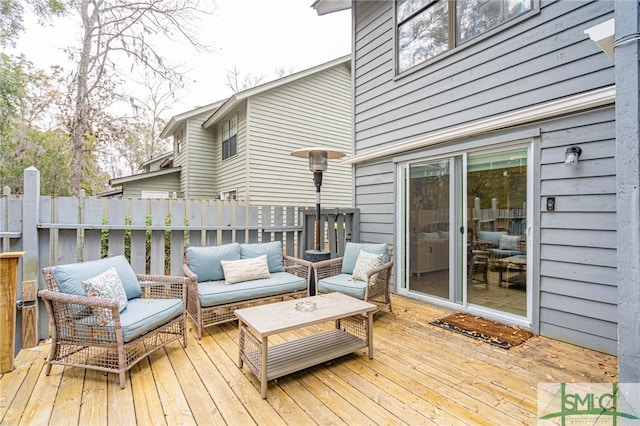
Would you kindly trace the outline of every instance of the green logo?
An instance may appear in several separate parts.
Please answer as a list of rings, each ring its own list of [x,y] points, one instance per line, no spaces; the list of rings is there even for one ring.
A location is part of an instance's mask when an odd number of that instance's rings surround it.
[[[558,383],[554,384],[540,384],[538,390],[539,420],[551,420],[550,424],[558,424],[562,425],[573,424],[605,424],[617,426],[620,420],[625,420],[622,424],[640,424],[637,405],[631,404],[617,383],[585,384],[575,384]],[[637,387],[631,395],[632,401],[637,404]],[[548,424],[543,421],[538,424]],[[547,405],[542,404],[546,399]]]

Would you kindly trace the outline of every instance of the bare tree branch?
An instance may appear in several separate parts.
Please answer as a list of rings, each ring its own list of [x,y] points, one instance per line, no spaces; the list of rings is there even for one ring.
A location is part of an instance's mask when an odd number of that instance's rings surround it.
[[[74,55],[77,66],[74,75],[73,106],[69,126],[72,149],[72,194],[78,193],[82,180],[84,159],[88,145],[99,146],[117,135],[123,135],[123,127],[115,124],[106,112],[110,102],[123,100],[116,94],[117,76],[129,75],[137,67],[149,70],[152,75],[171,82],[173,86],[181,87],[181,70],[165,59],[157,48],[161,40],[181,38],[200,51],[208,50],[191,30],[198,27],[193,23],[209,13],[195,0],[142,0],[130,2],[115,0],[77,0],[69,3],[81,17],[83,31],[81,48]],[[128,64],[131,68],[126,72],[122,67]],[[98,118],[105,119],[107,123],[99,123]]]

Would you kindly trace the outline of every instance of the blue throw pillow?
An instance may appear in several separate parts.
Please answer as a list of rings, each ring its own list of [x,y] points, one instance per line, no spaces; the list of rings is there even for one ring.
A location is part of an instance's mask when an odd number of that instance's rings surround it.
[[[87,296],[81,282],[101,274],[111,267],[114,267],[123,284],[127,298],[130,299],[138,298],[141,294],[141,288],[135,273],[129,263],[123,255],[119,255],[98,260],[64,265],[59,265],[52,268],[52,273],[58,285],[61,292],[83,296]]]
[[[224,273],[220,261],[225,260],[229,261],[241,259],[240,252],[240,243],[230,243],[219,246],[195,247],[187,248],[187,256],[189,269],[196,274],[199,282],[220,280],[224,279]]]
[[[359,254],[361,250],[369,253],[382,255],[381,265],[387,262],[388,252],[388,247],[386,243],[373,244],[348,242],[345,247],[345,250],[343,258],[341,273],[352,274]]]
[[[285,271],[284,267],[281,241],[276,241],[272,242],[247,244],[240,244],[241,254],[241,259],[254,258],[266,254],[270,273],[281,272]]]

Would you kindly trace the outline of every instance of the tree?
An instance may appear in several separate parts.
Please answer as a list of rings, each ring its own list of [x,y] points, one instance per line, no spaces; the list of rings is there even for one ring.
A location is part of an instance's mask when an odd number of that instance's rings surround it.
[[[71,194],[77,194],[81,186],[84,171],[83,166],[90,139],[97,138],[97,144],[103,144],[105,134],[97,129],[98,113],[102,114],[111,126],[113,117],[107,117],[105,108],[95,109],[95,105],[113,98],[104,98],[105,94],[115,94],[115,87],[105,87],[105,82],[113,84],[116,76],[130,74],[140,67],[148,70],[156,76],[180,86],[180,70],[167,62],[158,51],[155,43],[162,38],[172,39],[177,36],[184,39],[197,49],[206,50],[205,46],[199,43],[189,29],[194,28],[193,21],[197,20],[206,12],[198,7],[198,2],[191,0],[142,0],[135,2],[123,2],[115,0],[79,0],[71,5],[80,16],[82,25],[82,44],[78,51],[72,52],[77,65],[73,78],[72,100],[69,119],[70,139],[72,151],[71,164]],[[125,58],[132,67],[128,70],[121,69]],[[102,131],[107,127],[104,122]]]
[[[46,18],[52,15],[60,15],[65,12],[63,3],[59,0],[0,0],[0,46],[13,45],[15,40],[24,29],[23,23],[24,5],[29,4],[36,13],[39,18]]]
[[[240,71],[236,65],[232,70],[227,70],[226,82],[226,86],[236,93],[250,89],[257,86],[263,82],[268,76],[263,74],[255,75],[249,72]],[[276,79],[282,78],[286,76],[294,73],[294,69],[291,67],[287,68],[283,67],[277,67],[273,73]]]
[[[234,66],[234,68],[230,70],[227,70],[226,82],[226,86],[236,93],[255,87],[261,83],[266,77],[265,75],[253,75],[248,72],[244,73],[239,70],[237,66]]]
[[[24,169],[30,166],[38,168],[43,174],[42,188],[45,193],[53,195],[68,195],[70,151],[67,142],[67,134],[60,129],[53,113],[63,96],[60,89],[63,85],[60,68],[53,67],[49,73],[37,69],[23,56],[13,57],[3,54],[0,57],[0,101],[2,112],[2,125],[0,129],[0,185],[9,187],[15,193],[20,193],[23,189],[22,174]],[[41,130],[45,126],[49,130]]]

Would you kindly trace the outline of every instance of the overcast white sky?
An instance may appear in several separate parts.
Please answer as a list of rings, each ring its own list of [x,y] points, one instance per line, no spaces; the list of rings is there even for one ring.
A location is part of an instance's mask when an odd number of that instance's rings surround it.
[[[225,86],[227,71],[235,66],[243,72],[258,75],[264,74],[270,77],[262,82],[274,79],[274,71],[280,67],[297,72],[351,53],[351,18],[350,11],[343,11],[319,17],[310,6],[313,0],[215,0],[217,7],[215,14],[203,21],[200,40],[214,48],[217,53],[199,54],[189,48],[172,48],[170,53],[181,60],[192,70],[187,76],[187,93],[170,113],[178,114],[229,96],[233,93]],[[54,64],[65,65],[66,58],[62,50],[66,46],[74,44],[75,32],[79,30],[74,23],[55,21],[51,27],[39,27],[32,21],[27,23],[28,29],[18,42],[15,50],[25,54],[37,67],[44,68]]]

